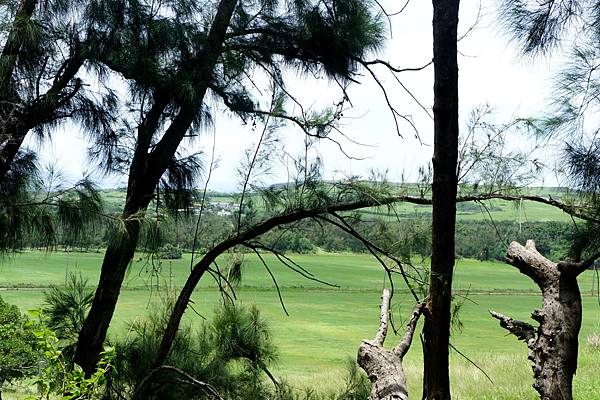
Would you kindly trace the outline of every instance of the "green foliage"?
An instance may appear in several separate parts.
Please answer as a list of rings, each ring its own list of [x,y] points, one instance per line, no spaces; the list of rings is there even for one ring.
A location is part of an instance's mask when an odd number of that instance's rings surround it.
[[[32,153],[17,156],[12,167],[0,184],[0,254],[27,246],[44,247],[51,247],[58,243],[67,244],[76,242],[82,238],[103,219],[103,201],[95,185],[86,177],[70,187],[64,187],[60,174],[50,168],[44,175],[38,172],[36,164],[36,156]]]
[[[37,371],[37,366],[39,357],[33,323],[21,314],[17,307],[6,303],[0,296],[0,392],[3,385],[12,381],[35,375]]]
[[[169,243],[166,244],[166,245],[162,247],[158,250],[159,256],[162,259],[172,260],[175,259],[181,259],[182,257],[182,250],[177,246],[175,246]]]
[[[54,332],[56,336],[61,342],[61,351],[67,361],[72,359],[75,349],[76,342],[92,302],[94,294],[92,289],[87,284],[87,279],[83,278],[81,274],[69,273],[66,279],[65,286],[54,286],[48,290],[45,294],[43,313],[45,317],[44,323]]]
[[[210,384],[228,399],[266,399],[270,389],[263,376],[268,372],[267,366],[276,359],[276,351],[267,325],[256,307],[248,308],[226,304],[216,309],[212,321],[201,326],[198,330],[194,330],[188,325],[180,328],[172,350],[165,364],[179,369],[199,380]],[[125,396],[132,387],[146,377],[148,369],[158,347],[171,307],[163,305],[162,309],[132,324],[128,338],[117,346],[119,350],[115,359],[115,372],[109,376],[109,398]],[[156,397],[161,399],[204,398],[202,394],[179,374],[171,370],[164,370],[154,375],[152,391]]]
[[[60,348],[60,341],[51,330],[41,325],[34,332],[38,345],[42,352],[43,363],[36,380],[39,394],[29,398],[33,400],[40,399],[57,398],[61,400],[99,400],[103,398],[108,375],[112,369],[112,361],[115,355],[115,348],[106,348],[102,353],[96,371],[87,377],[79,366],[66,359]],[[44,320],[43,313],[39,316]]]

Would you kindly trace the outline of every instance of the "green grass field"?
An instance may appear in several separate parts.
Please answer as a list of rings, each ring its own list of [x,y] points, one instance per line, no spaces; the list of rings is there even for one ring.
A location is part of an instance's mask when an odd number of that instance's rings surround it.
[[[345,364],[349,357],[354,358],[360,341],[373,336],[378,326],[378,310],[384,274],[375,261],[366,255],[345,254],[294,255],[295,260],[318,278],[341,286],[333,288],[300,277],[280,264],[272,256],[264,256],[278,281],[290,317],[286,316],[281,307],[271,279],[256,256],[246,256],[243,282],[237,293],[240,303],[257,305],[270,323],[275,342],[280,350],[279,362],[272,370],[297,386],[317,386],[322,389],[330,389],[342,383]],[[453,333],[453,345],[483,368],[495,383],[490,383],[483,374],[455,352],[452,353],[453,390],[457,399],[535,399],[535,393],[531,386],[531,374],[525,345],[508,336],[487,313],[491,309],[525,320],[541,300],[534,285],[514,268],[501,263],[460,260],[457,264],[454,287],[461,293],[471,292],[459,315],[464,328]],[[22,309],[38,308],[42,305],[44,287],[63,284],[67,271],[79,272],[93,283],[97,280],[101,253],[49,253],[28,251],[4,260],[0,265],[0,294],[6,301],[16,304]],[[131,266],[110,333],[114,337],[125,335],[130,322],[143,317],[164,297],[181,286],[189,269],[189,254],[184,259],[153,266],[143,258],[138,258]],[[600,307],[593,275],[590,270],[579,279],[584,301],[580,365],[575,381],[575,399],[600,399],[600,386],[597,371],[600,352],[588,350],[586,338],[591,332],[600,332]],[[210,317],[219,297],[215,283],[207,275],[193,297],[195,311],[202,316]],[[422,365],[420,346],[417,339],[405,362],[412,398],[418,398]],[[413,305],[408,293],[398,290],[395,295],[393,309],[397,326],[401,326]],[[187,322],[197,326],[202,323],[202,317],[188,311]],[[387,343],[392,344],[398,339],[391,334]]]
[[[487,220],[491,217],[496,221],[508,221],[523,222],[532,221],[543,222],[548,221],[571,222],[571,217],[557,208],[540,203],[530,201],[516,202],[501,200],[488,200],[479,205],[475,203],[458,203],[457,208],[457,221],[472,221]],[[363,214],[386,218],[395,219],[396,215],[402,218],[427,217],[431,216],[431,206],[410,204],[411,203],[399,203],[394,205],[395,213],[390,213],[387,207],[364,209]],[[117,190],[103,190],[102,195],[108,212],[119,212],[123,204],[125,193]],[[562,192],[557,188],[528,188],[525,194],[544,196],[551,196],[556,199],[560,199]],[[237,205],[239,200],[234,194],[228,195],[221,193],[216,194],[208,192],[208,202],[230,203]],[[254,194],[248,196],[253,198],[255,205],[261,205],[263,201]]]

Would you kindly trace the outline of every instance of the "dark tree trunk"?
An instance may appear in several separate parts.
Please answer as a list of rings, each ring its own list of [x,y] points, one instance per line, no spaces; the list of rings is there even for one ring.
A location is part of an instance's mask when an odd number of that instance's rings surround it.
[[[201,106],[224,42],[237,0],[222,0],[219,5],[200,59],[201,64],[196,72],[196,98],[193,103],[180,104],[180,109],[165,132],[152,151],[148,152],[151,144],[152,138],[158,128],[161,116],[170,98],[160,93],[156,95],[154,104],[138,128],[138,139],[134,156],[131,164],[126,203],[122,217],[125,231],[111,240],[103,261],[100,278],[93,302],[78,339],[75,360],[88,376],[93,373],[99,360],[106,334],[114,312],[127,267],[133,257],[139,236],[139,218],[151,200],[156,186],[167,168],[169,161],[173,158],[182,139],[189,128]]]
[[[37,1],[33,0],[21,0],[13,21],[12,26],[0,55],[0,180],[4,177],[9,169],[27,133],[20,110],[24,105],[14,88],[13,73],[25,38],[27,34],[26,29],[35,9]]]
[[[516,267],[524,274],[531,278],[541,288],[543,300],[542,308],[532,313],[532,318],[540,324],[537,328],[525,322],[519,321],[492,311],[491,315],[500,320],[500,325],[525,342],[530,350],[528,358],[533,362],[534,383],[533,387],[539,392],[541,400],[572,400],[572,380],[577,368],[578,346],[578,337],[581,325],[582,315],[581,297],[577,282],[577,276],[591,264],[591,260],[576,263],[567,261],[555,263],[542,256],[537,250],[533,241],[529,240],[525,247],[515,242],[511,243],[507,253],[507,262]]]
[[[450,389],[448,359],[451,308],[451,288],[455,254],[454,243],[456,210],[458,140],[458,76],[457,53],[457,33],[459,0],[433,0],[433,42],[434,64],[434,144],[432,200],[433,204],[432,219],[432,249],[429,299],[424,313],[425,317],[423,332],[424,367],[423,399],[442,400],[450,398]]]
[[[20,149],[27,134],[28,130],[19,123],[15,124],[3,124],[0,128],[0,133],[3,137],[3,139],[0,143],[1,146],[0,151],[0,180],[3,179],[11,168],[12,164]]]
[[[146,173],[144,156],[134,157],[130,171],[126,202],[122,216],[123,225],[122,229],[114,234],[109,243],[103,259],[99,281],[89,313],[85,320],[79,335],[74,360],[88,375],[93,373],[99,360],[110,322],[114,313],[127,268],[133,257],[136,249],[140,230],[140,221],[147,206],[153,197],[153,189],[157,183],[147,182],[143,178]]]
[[[137,244],[140,226],[140,222],[134,218],[124,222],[124,232],[114,235],[108,245],[102,264],[100,277],[90,311],[84,322],[82,329],[79,335],[74,361],[81,366],[84,372],[88,375],[93,373],[100,358],[106,334],[116,306],[126,271],[129,264],[133,257]]]
[[[422,311],[423,306],[422,302],[416,306],[409,321],[405,335],[401,343],[393,349],[387,349],[383,347],[388,327],[390,292],[384,288],[382,299],[379,330],[373,340],[364,340],[359,347],[357,361],[359,365],[367,374],[372,383],[369,400],[408,400],[408,392],[402,363],[403,359],[410,347],[418,319]]]

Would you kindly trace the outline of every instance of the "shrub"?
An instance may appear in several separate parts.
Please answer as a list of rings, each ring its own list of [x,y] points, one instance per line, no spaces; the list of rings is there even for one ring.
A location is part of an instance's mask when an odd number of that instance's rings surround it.
[[[177,246],[175,246],[169,243],[166,244],[166,245],[162,247],[159,251],[159,257],[162,259],[172,260],[175,259],[181,259],[183,255],[181,249]]]
[[[45,304],[43,310],[46,325],[54,332],[56,336],[61,342],[61,350],[68,361],[73,359],[75,350],[76,342],[83,324],[93,300],[93,291],[87,284],[87,280],[80,275],[71,273],[68,276],[64,287],[58,286],[53,287],[44,293],[45,299]]]
[[[247,308],[228,304],[217,308],[213,319],[196,330],[187,325],[181,327],[165,365],[171,366],[193,377],[197,380],[208,383],[226,398],[232,400],[253,399],[257,400],[270,398],[273,385],[264,378],[269,373],[267,367],[275,358],[275,350],[266,324],[255,307]],[[152,313],[148,317],[132,324],[128,340],[117,344],[118,353],[114,361],[115,367],[114,373],[109,375],[107,399],[128,398],[136,384],[144,379],[161,340],[169,312],[173,307],[167,303],[163,308]],[[166,369],[154,374],[150,391],[155,399],[205,399],[204,394],[188,382],[183,375],[172,369]]]
[[[38,360],[37,340],[34,334],[32,322],[22,315],[16,306],[8,304],[0,296],[0,393],[3,385],[9,382],[34,375],[37,371],[36,367]]]

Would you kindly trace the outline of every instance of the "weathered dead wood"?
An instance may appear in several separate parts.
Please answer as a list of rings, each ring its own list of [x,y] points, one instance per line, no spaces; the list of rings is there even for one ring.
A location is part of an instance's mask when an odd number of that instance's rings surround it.
[[[533,387],[539,392],[541,400],[572,400],[572,380],[577,368],[578,338],[582,318],[581,299],[576,277],[585,270],[598,256],[593,256],[582,262],[563,261],[555,263],[547,259],[538,252],[533,241],[529,240],[524,246],[512,241],[507,252],[507,262],[516,267],[524,274],[531,278],[541,288],[543,300],[542,309],[533,311],[532,318],[540,324],[536,327],[492,311],[491,315],[499,320],[501,326],[526,343],[530,351],[528,359],[532,361],[535,381]]]
[[[387,333],[389,317],[390,290],[383,289],[379,328],[373,340],[363,340],[358,350],[357,360],[359,365],[367,374],[372,383],[372,387],[369,400],[408,400],[408,393],[405,375],[402,364],[402,360],[410,348],[416,325],[424,307],[424,303],[417,304],[407,325],[407,329],[402,341],[392,349],[383,348]]]

